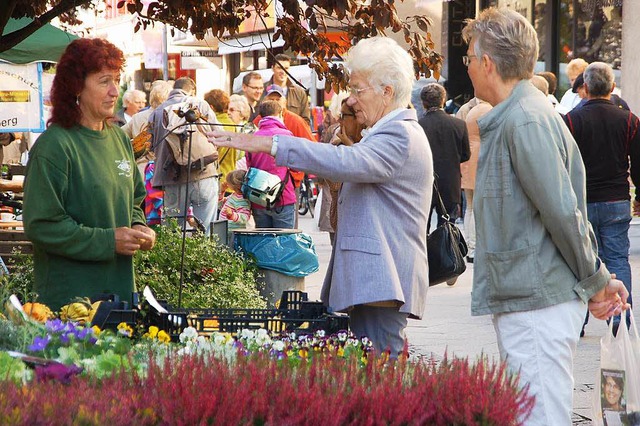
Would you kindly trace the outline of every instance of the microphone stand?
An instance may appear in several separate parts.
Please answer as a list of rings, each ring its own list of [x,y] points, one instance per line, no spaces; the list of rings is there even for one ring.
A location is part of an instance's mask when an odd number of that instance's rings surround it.
[[[190,125],[187,129],[188,135],[188,147],[187,170],[187,178],[185,186],[184,203],[182,233],[181,249],[180,272],[179,286],[178,303],[178,308],[181,308],[182,291],[184,286],[184,262],[186,245],[187,215],[189,204],[189,187],[191,175],[191,162],[192,140],[194,131],[196,131],[191,124],[195,124],[187,121]]]
[[[161,142],[165,140],[168,135],[178,128],[187,126],[188,138],[187,176],[185,187],[185,196],[184,203],[181,245],[180,276],[179,281],[178,308],[181,308],[181,301],[184,284],[184,263],[186,247],[187,215],[189,204],[189,187],[191,176],[191,169],[192,163],[191,158],[193,133],[198,130],[193,127],[194,125],[213,126],[225,126],[242,127],[244,131],[249,130],[253,131],[255,128],[251,122],[251,128],[247,124],[243,125],[212,123],[205,122],[201,123],[196,123],[200,117],[191,110],[187,110],[184,114],[185,122],[174,127],[168,130],[166,134],[162,137]]]

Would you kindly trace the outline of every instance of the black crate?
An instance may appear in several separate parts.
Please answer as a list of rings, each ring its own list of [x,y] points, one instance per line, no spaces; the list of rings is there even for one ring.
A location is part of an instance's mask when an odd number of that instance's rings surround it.
[[[329,334],[348,329],[348,315],[329,315],[324,305],[320,302],[308,302],[307,293],[299,291],[284,291],[279,309],[253,309],[235,308],[231,309],[193,308],[174,310],[169,306],[160,302],[169,312],[165,313],[160,313],[150,307],[144,321],[147,326],[154,325],[170,334],[173,340],[177,340],[180,333],[188,326],[193,326],[201,335],[209,335],[214,332],[223,332],[236,333],[244,329],[258,329],[263,328],[275,333],[290,331],[310,333],[320,329],[324,330]]]
[[[111,295],[101,295],[105,298],[92,298],[91,301],[102,300],[92,320],[92,325],[96,325],[101,329],[117,330],[117,326],[121,323],[125,323],[133,328],[136,326],[137,315],[137,311],[131,310],[126,302],[119,301],[117,297],[113,298],[108,297]]]
[[[102,329],[107,329],[117,331],[117,326],[122,323],[125,323],[131,327],[135,329],[137,322],[137,311],[132,310],[116,309],[111,309],[107,314],[105,319],[101,321],[101,324],[95,320],[98,315],[100,308],[96,314],[96,317],[94,317],[94,325],[96,325]]]
[[[283,291],[278,308],[285,310],[300,310],[302,302],[308,302],[308,293],[296,290],[290,290],[288,291]]]

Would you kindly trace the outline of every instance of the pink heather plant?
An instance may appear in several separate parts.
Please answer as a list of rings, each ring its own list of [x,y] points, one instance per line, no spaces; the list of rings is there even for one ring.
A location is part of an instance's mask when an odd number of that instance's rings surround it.
[[[145,425],[168,424],[182,425],[205,424],[228,425],[343,425],[347,424],[362,425],[514,425],[531,410],[533,401],[519,385],[517,380],[508,376],[504,365],[490,365],[485,358],[472,366],[465,360],[444,360],[437,366],[401,361],[381,365],[373,358],[364,365],[357,357],[316,356],[311,363],[304,360],[296,366],[274,359],[266,352],[238,358],[232,363],[208,355],[167,357],[161,366],[151,362],[145,377],[122,371],[102,380],[85,376],[71,378],[69,385],[53,382],[19,385],[9,381],[0,382],[0,424],[74,424]]]

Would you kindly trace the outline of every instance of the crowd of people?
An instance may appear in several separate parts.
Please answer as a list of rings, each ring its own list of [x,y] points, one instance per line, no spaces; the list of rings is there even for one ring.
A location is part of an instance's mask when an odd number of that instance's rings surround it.
[[[469,46],[464,60],[476,94],[453,118],[443,111],[447,91],[437,83],[425,85],[420,97],[425,113],[419,116],[410,101],[415,76],[413,62],[407,51],[389,37],[375,37],[360,41],[348,51],[349,87],[334,97],[318,144],[311,131],[308,94],[286,76],[292,59],[285,55],[274,56],[273,77],[265,82],[257,71],[244,75],[241,94],[230,95],[219,88],[197,98],[195,82],[187,77],[152,84],[148,109],[144,92],[128,91],[123,97],[123,110],[115,112],[124,57],[115,46],[101,39],[73,40],[59,62],[51,97],[53,108],[49,126],[31,152],[24,189],[24,227],[35,248],[35,288],[43,301],[56,309],[73,297],[112,292],[127,301],[134,288],[132,256],[139,250],[152,250],[156,239],[152,227],[167,216],[207,226],[219,218],[229,221],[231,229],[241,229],[253,221],[259,228],[295,228],[297,224],[296,192],[305,173],[317,175],[324,190],[322,227],[330,232],[333,249],[320,298],[334,311],[349,312],[351,331],[370,338],[377,351],[389,350],[393,358],[405,350],[407,319],[422,317],[427,306],[428,270],[426,239],[434,210],[438,223],[463,217],[470,250],[466,261],[474,263],[471,314],[492,316],[501,355],[513,371],[518,371],[537,402],[526,424],[569,424],[573,386],[572,363],[585,318],[613,319],[616,331],[622,312],[630,306],[631,276],[628,259],[630,210],[629,167],[633,183],[640,183],[638,117],[610,98],[615,88],[612,69],[605,64],[573,62],[566,68],[572,87],[559,103],[554,96],[556,77],[547,72],[534,77],[539,42],[533,26],[517,12],[492,7],[467,23],[462,36]],[[269,208],[244,198],[242,186],[253,167],[278,177],[284,190]],[[175,146],[185,146],[188,139],[198,157],[185,161]],[[434,183],[444,202],[444,212],[432,201]],[[640,215],[640,193],[632,205],[635,213]],[[135,140],[149,141],[144,148],[134,150]]]

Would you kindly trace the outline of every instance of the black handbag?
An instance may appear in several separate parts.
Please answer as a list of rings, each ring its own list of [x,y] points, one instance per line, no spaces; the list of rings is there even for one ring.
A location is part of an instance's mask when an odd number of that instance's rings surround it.
[[[468,248],[463,236],[458,227],[450,221],[437,187],[434,182],[434,194],[437,198],[444,223],[438,227],[427,236],[427,250],[429,270],[429,286],[431,286],[454,279],[463,273],[466,269],[465,257],[468,252]]]

